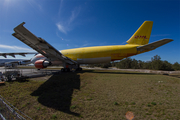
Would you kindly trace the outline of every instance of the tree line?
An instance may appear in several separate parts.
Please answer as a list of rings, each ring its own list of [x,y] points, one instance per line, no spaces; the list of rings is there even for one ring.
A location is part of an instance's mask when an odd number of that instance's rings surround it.
[[[177,62],[176,62],[173,64],[172,64],[169,62],[165,60],[166,61],[161,60],[161,57],[157,55],[153,57],[152,56],[151,61],[144,62],[144,61],[133,59],[129,58],[129,57],[124,59],[119,62],[102,63],[98,64],[89,64],[88,67],[101,67],[101,68],[116,67],[122,69],[144,69],[161,70],[171,71],[176,70],[180,70],[180,64]]]

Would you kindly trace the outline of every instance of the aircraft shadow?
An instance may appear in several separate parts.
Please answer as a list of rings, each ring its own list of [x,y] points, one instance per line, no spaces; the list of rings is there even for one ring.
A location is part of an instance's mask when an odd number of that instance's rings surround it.
[[[79,73],[89,72],[92,73],[98,73],[117,74],[136,74],[149,75],[151,74],[143,73],[132,73],[120,72],[100,71],[100,72],[93,70],[82,70],[84,71],[76,72],[72,72],[57,74],[52,75],[49,79],[42,84],[39,88],[32,93],[30,94],[33,96],[38,96],[38,102],[45,106],[61,111],[65,113],[70,114],[76,116],[80,116],[80,114],[78,113],[72,112],[70,108],[71,106],[71,102],[74,88],[80,90],[80,75],[76,74]]]
[[[81,115],[79,113],[71,112],[70,108],[71,106],[71,102],[72,98],[73,90],[76,89],[80,90],[80,76],[75,72],[72,72],[68,73],[64,73],[56,75],[56,74],[51,76],[48,80],[44,83],[36,90],[32,93],[30,94],[33,96],[39,96],[38,98],[38,102],[45,106],[61,111],[65,113],[71,114],[72,115],[77,116]]]

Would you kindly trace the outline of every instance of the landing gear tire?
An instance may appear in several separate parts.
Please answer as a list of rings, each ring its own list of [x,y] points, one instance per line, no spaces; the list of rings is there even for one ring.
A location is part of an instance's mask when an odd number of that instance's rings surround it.
[[[76,71],[82,71],[82,68],[77,68]]]
[[[69,68],[65,68],[65,72],[70,72],[70,69]]]
[[[61,72],[64,72],[66,70],[63,68],[62,67]]]
[[[70,68],[63,68],[62,67],[61,72],[70,72]]]

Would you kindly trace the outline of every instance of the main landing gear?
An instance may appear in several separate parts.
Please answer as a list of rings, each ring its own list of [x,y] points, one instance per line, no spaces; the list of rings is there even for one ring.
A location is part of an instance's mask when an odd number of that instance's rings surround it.
[[[70,68],[63,68],[62,67],[61,72],[70,72]]]
[[[78,64],[76,68],[75,67],[76,71],[82,71],[82,69],[79,64]]]
[[[74,71],[72,72],[77,71],[82,71],[82,69],[79,64],[75,65],[69,65],[65,63],[64,63],[63,67],[65,67],[61,69],[61,72],[67,72]]]
[[[71,71],[70,68],[63,68],[62,67],[61,72],[70,72]],[[75,71],[82,71],[82,68],[78,67],[80,68],[76,68]]]
[[[82,67],[81,69],[80,67],[75,70],[77,71],[82,71]]]

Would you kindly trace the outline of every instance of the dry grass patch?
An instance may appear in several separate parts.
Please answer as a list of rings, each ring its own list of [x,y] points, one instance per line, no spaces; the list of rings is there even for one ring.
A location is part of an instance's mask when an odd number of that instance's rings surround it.
[[[136,119],[180,119],[180,93],[179,95],[180,87],[180,78],[162,75],[149,74],[133,72],[129,72],[97,70],[87,70],[77,73],[73,72],[69,73],[64,73],[57,75],[53,75],[49,77],[45,77],[33,79],[29,79],[29,81],[23,82],[18,82],[6,83],[6,85],[0,87],[1,95],[5,98],[16,107],[34,119],[102,119],[125,119],[126,112],[130,111],[134,113]]]

